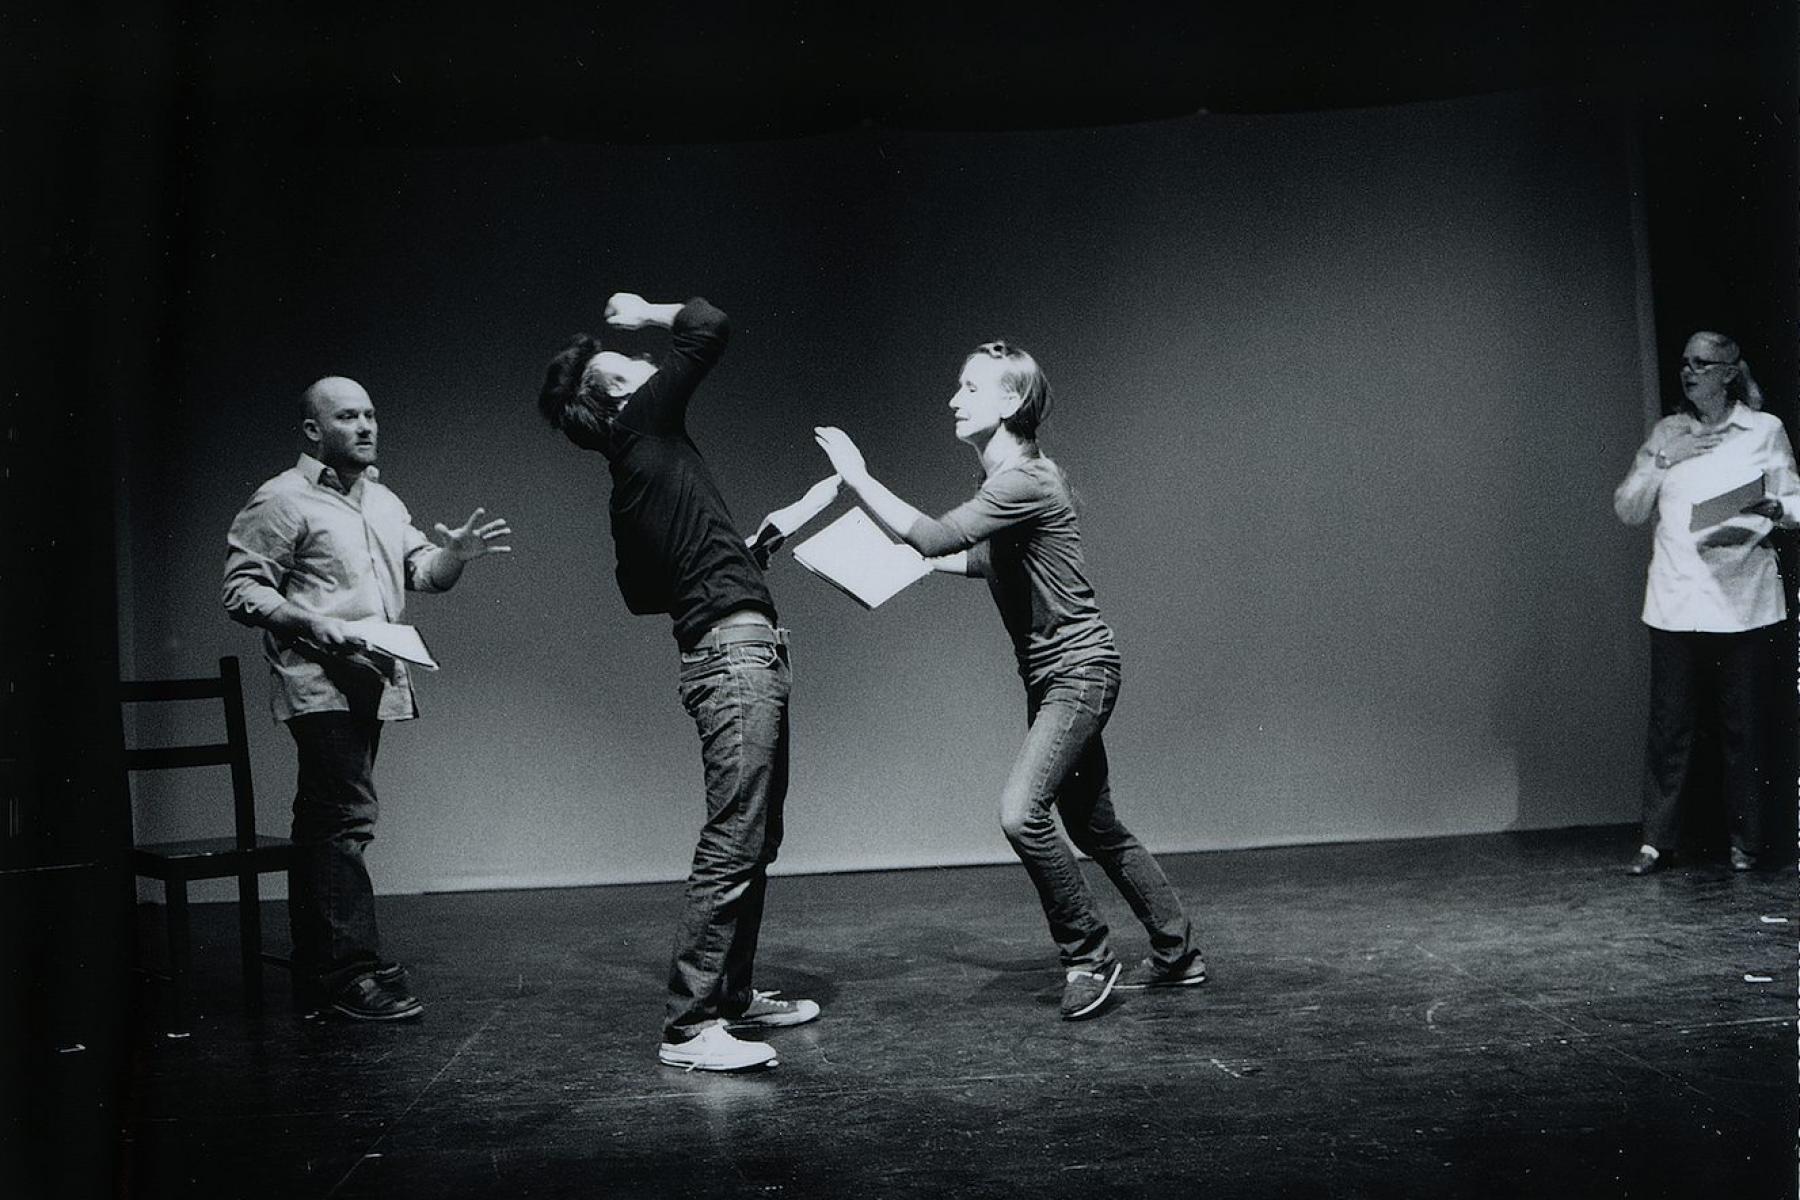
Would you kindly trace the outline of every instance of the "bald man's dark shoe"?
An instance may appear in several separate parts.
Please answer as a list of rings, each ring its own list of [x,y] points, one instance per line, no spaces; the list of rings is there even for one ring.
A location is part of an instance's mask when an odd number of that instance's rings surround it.
[[[328,1006],[329,1012],[340,1017],[361,1021],[382,1022],[407,1020],[419,1017],[424,1011],[424,1005],[415,998],[384,986],[371,974],[360,977],[338,992]]]

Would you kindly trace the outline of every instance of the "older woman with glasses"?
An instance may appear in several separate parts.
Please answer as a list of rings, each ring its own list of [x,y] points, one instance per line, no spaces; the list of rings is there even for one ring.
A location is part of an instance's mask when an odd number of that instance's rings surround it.
[[[1733,870],[1750,870],[1763,847],[1760,786],[1763,720],[1776,647],[1775,632],[1788,615],[1770,533],[1800,525],[1800,484],[1789,439],[1779,419],[1760,411],[1763,399],[1735,342],[1720,333],[1698,332],[1687,340],[1681,363],[1682,408],[1656,423],[1614,496],[1615,512],[1624,523],[1637,526],[1653,516],[1653,546],[1642,617],[1651,638],[1651,701],[1643,786],[1643,844],[1628,869],[1635,875],[1650,874],[1669,865],[1681,835],[1680,799],[1702,710],[1717,711]]]
[[[946,573],[984,577],[1012,642],[1027,694],[1028,732],[1001,793],[1001,827],[1035,885],[1066,975],[1060,1013],[1069,1020],[1096,1015],[1114,988],[1182,987],[1204,983],[1205,967],[1190,920],[1156,860],[1118,819],[1111,803],[1103,732],[1121,684],[1120,656],[1086,577],[1076,516],[1064,472],[1038,449],[1037,429],[1051,407],[1048,379],[1029,353],[1002,342],[988,342],[967,356],[950,403],[956,437],[978,452],[985,478],[975,497],[933,520],[873,479],[856,444],[839,428],[821,427],[815,435],[841,478],[877,518]],[[1051,819],[1054,805],[1071,840],[1101,866],[1149,934],[1151,954],[1125,975],[1079,865]]]

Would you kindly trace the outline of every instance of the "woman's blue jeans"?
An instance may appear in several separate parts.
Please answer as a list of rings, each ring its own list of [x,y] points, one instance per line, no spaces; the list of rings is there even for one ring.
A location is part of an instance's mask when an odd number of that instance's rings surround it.
[[[1073,851],[1057,832],[1050,810],[1058,812],[1069,839],[1101,867],[1149,933],[1152,956],[1162,966],[1174,968],[1196,951],[1192,927],[1179,899],[1154,857],[1118,819],[1112,804],[1102,731],[1116,702],[1122,676],[1117,663],[1104,661],[1067,668],[1028,690],[1028,733],[1006,782],[1001,801],[1001,827],[1034,883],[1064,968],[1096,969],[1113,959],[1106,928]]]

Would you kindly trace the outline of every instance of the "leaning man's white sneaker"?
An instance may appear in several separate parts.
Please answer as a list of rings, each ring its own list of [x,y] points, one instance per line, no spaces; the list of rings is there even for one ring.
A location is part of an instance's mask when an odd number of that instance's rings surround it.
[[[662,1064],[692,1070],[728,1072],[766,1066],[773,1067],[779,1065],[775,1048],[763,1043],[734,1038],[722,1024],[707,1025],[695,1038],[679,1043],[662,1042],[659,1051],[659,1060]]]
[[[753,991],[751,1001],[742,1015],[728,1022],[736,1026],[775,1027],[799,1025],[816,1019],[821,1013],[820,1005],[810,999],[786,1000],[779,998],[779,991]]]

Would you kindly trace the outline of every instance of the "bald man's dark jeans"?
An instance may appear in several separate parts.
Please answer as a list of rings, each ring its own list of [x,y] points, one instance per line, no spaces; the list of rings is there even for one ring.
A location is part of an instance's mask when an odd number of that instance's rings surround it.
[[[372,838],[378,807],[372,776],[383,722],[345,712],[325,712],[299,715],[286,722],[298,750],[298,779],[293,808],[292,838],[296,848],[289,874],[289,907],[295,993],[303,1001],[322,1002],[379,964],[379,939],[372,886],[363,855]]]

